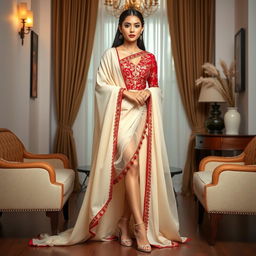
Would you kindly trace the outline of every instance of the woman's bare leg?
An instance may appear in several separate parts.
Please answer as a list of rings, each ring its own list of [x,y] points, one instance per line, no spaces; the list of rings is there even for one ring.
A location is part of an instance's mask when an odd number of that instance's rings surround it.
[[[122,216],[125,218],[130,219],[131,214],[133,215],[135,224],[141,224],[139,225],[135,225],[135,233],[138,246],[139,245],[144,245],[149,244],[147,237],[145,226],[143,221],[140,192],[139,167],[139,160],[137,159],[130,167],[129,171],[126,173],[125,180],[125,202],[124,211]],[[131,141],[125,150],[123,154],[124,159],[127,164],[134,153],[137,149],[137,143],[132,139]],[[138,134],[142,134],[144,128],[144,124],[138,130]],[[130,226],[126,226],[127,228],[124,234],[129,234],[128,230]],[[142,123],[146,120],[144,115]]]
[[[135,223],[139,223],[143,222],[143,219],[141,211],[141,201],[140,196],[139,177],[139,172],[138,161],[135,161],[133,165],[130,168],[126,175],[125,180],[125,184],[126,194],[129,204],[130,209],[133,215]]]
[[[128,202],[128,197],[126,191],[125,191],[124,206],[124,208],[122,216],[123,218],[131,220],[130,219],[132,213]]]
[[[131,239],[131,237],[129,231],[129,226],[131,214],[131,210],[129,206],[128,199],[125,191],[124,208],[123,213],[121,218],[118,223],[118,226],[121,230],[121,240],[127,240]]]
[[[136,238],[138,245],[144,245],[149,244],[145,228],[145,225],[142,225],[143,221],[143,219],[141,211],[141,200],[140,196],[139,177],[139,164],[136,160],[127,173],[125,179],[125,185],[126,193],[128,200],[130,208],[134,218],[135,224],[141,224],[135,226],[136,236]]]
[[[129,223],[131,215],[133,215],[135,224],[139,224],[143,223],[143,219],[141,211],[141,199],[140,195],[139,174],[139,162],[134,160],[134,164],[130,168],[125,177],[125,201],[123,213],[121,218],[118,223],[119,228],[121,229],[122,235],[121,239],[125,240],[130,239],[129,228]],[[146,231],[144,225],[135,225],[136,235],[136,240],[139,245],[145,245],[149,243],[147,237]]]

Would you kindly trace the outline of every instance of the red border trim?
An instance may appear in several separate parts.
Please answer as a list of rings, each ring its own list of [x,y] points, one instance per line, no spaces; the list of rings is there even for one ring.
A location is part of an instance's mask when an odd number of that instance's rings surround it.
[[[96,226],[97,226],[99,221],[106,211],[109,203],[110,203],[111,199],[112,199],[113,187],[115,172],[114,162],[117,151],[117,144],[118,134],[119,124],[121,112],[121,106],[124,88],[121,88],[118,94],[117,100],[115,117],[113,135],[113,139],[114,137],[113,144],[112,158],[111,167],[111,178],[109,191],[109,195],[108,199],[105,204],[102,208],[95,216],[91,221],[89,225],[89,231],[92,236],[91,238],[95,236],[95,233],[91,230]]]
[[[148,134],[147,147],[147,154],[146,173],[145,191],[144,196],[144,203],[143,220],[147,229],[148,228],[149,212],[150,205],[151,189],[151,160],[152,148],[151,150],[152,142],[152,98],[150,97],[149,99],[147,111]]]
[[[176,244],[176,241],[175,243],[171,241],[172,244],[170,245],[164,246],[152,244],[150,245],[159,249],[168,248],[174,248],[179,247],[179,243]]]
[[[161,249],[162,248],[173,248],[178,247],[181,245],[179,244],[184,244],[191,241],[193,239],[189,238],[187,238],[183,241],[179,242],[175,241],[171,241],[171,245],[163,246],[159,245],[151,244],[151,246]]]
[[[119,63],[124,60],[126,59],[130,60],[131,58],[135,58],[148,52],[144,50],[142,50],[140,51],[127,56],[121,59],[120,58],[117,48],[116,46],[115,48],[117,52]]]

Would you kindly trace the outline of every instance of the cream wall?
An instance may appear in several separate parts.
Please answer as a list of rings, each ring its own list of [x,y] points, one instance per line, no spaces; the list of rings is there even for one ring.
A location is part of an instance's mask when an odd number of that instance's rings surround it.
[[[12,130],[18,135],[25,145],[27,149],[34,152],[43,153],[49,152],[50,134],[50,48],[50,27],[51,21],[50,17],[51,9],[50,0],[22,0],[27,3],[30,8],[30,5],[34,13],[34,26],[33,30],[39,35],[38,82],[38,98],[34,99],[30,99],[30,35],[25,38],[23,47],[18,34],[19,26],[19,22],[17,18],[17,2],[22,2],[15,0],[0,0],[0,27],[1,35],[0,54],[1,58],[0,67],[0,127],[4,127]]]
[[[220,63],[219,65],[220,60],[224,60],[228,65],[233,61],[234,57],[234,33],[235,29],[234,24],[235,16],[234,18],[235,6],[235,0],[216,0],[215,17],[216,21],[215,30],[215,63],[217,67],[221,70]],[[222,117],[225,115],[226,109],[226,105],[224,102],[221,106]]]
[[[215,58],[215,62],[219,68],[219,63],[220,59],[221,59],[227,62],[228,64],[233,61],[234,55],[234,30],[235,32],[234,22],[235,0],[216,0],[216,31],[215,29],[216,34],[215,38],[216,38]]]
[[[238,94],[237,100],[238,110],[241,114],[241,120],[240,133],[245,133],[256,134],[256,117],[255,113],[256,105],[256,74],[255,70],[256,60],[256,52],[255,48],[256,42],[256,0],[216,0],[216,51],[215,58],[217,66],[219,67],[219,60],[221,59],[225,60],[229,64],[234,58],[234,37],[237,31],[241,28],[245,28],[246,32],[246,91]],[[222,111],[226,112],[226,107],[222,107]]]
[[[246,72],[245,91],[240,93],[239,92],[237,103],[238,101],[238,108],[241,114],[242,118],[242,127],[241,131],[247,133],[252,134],[256,134],[256,117],[255,113],[256,105],[256,74],[255,70],[256,62],[256,52],[255,48],[256,42],[256,0],[235,0],[235,33],[237,33],[241,28],[245,28],[246,40],[245,38],[246,58]]]
[[[30,62],[29,55],[29,44],[27,38],[25,41],[24,46],[21,46],[21,41],[18,35],[18,22],[16,15],[17,1],[13,0],[2,0],[0,3],[0,27],[1,35],[0,54],[1,58],[0,65],[0,127],[8,128],[14,131],[24,142],[27,147],[29,144],[29,131],[28,127],[29,121],[29,66]]]
[[[34,152],[47,153],[50,151],[50,143],[51,139],[50,132],[50,123],[51,119],[50,115],[51,99],[51,0],[31,0],[31,6],[35,16],[35,24],[34,29],[39,35],[38,68],[38,98],[35,100],[30,100],[30,125],[30,147]]]

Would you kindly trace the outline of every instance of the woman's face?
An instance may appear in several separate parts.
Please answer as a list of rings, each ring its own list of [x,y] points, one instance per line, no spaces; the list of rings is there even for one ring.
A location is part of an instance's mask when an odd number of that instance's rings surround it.
[[[144,28],[143,29],[142,24],[140,20],[137,16],[127,16],[123,22],[121,26],[119,26],[120,31],[123,35],[125,41],[132,42],[137,41],[137,40],[141,34]]]

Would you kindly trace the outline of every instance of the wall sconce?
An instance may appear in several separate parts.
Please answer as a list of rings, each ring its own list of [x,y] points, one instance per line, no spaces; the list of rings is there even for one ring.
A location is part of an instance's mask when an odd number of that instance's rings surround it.
[[[28,35],[30,31],[33,26],[33,15],[32,11],[28,10],[27,7],[27,3],[25,3],[23,2],[18,4],[18,14],[20,21],[21,19],[22,26],[19,32],[20,38],[21,36],[22,44],[22,46],[24,42],[24,38],[27,33]]]

